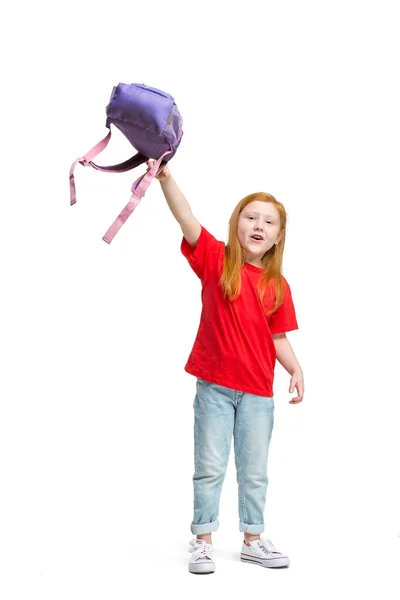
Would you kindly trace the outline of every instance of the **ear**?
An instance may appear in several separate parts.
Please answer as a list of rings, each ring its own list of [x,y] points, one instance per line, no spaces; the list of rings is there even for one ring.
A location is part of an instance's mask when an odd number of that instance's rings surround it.
[[[276,242],[276,246],[279,243],[284,236],[285,234],[285,230],[282,230],[280,233]]]

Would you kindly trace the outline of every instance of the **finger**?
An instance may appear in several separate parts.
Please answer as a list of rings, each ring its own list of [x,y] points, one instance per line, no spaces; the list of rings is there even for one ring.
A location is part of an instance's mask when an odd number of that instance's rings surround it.
[[[290,383],[289,389],[289,393],[293,393],[295,389],[296,386],[297,388],[297,381],[296,379],[292,379]]]
[[[303,393],[300,393],[299,389],[299,395],[294,398],[292,398],[289,402],[289,403],[296,404],[302,401],[303,399]]]

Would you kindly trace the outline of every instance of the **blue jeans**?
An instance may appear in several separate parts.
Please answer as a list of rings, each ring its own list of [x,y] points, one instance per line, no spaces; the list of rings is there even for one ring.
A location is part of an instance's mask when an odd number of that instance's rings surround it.
[[[194,494],[194,515],[191,527],[192,534],[205,534],[217,530],[219,525],[218,517],[220,496],[228,462],[233,434],[234,439],[235,459],[238,488],[239,531],[255,534],[264,532],[264,512],[268,480],[267,471],[268,451],[273,428],[274,416],[274,398],[246,393],[218,385],[201,379],[197,379],[194,403],[194,458],[195,470],[193,478]]]

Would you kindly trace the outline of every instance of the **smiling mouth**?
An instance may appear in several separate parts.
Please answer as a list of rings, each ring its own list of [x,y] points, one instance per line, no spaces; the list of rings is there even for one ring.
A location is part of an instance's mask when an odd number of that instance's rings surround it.
[[[264,241],[263,238],[254,238],[252,235],[250,238],[251,241],[256,242],[260,242]]]

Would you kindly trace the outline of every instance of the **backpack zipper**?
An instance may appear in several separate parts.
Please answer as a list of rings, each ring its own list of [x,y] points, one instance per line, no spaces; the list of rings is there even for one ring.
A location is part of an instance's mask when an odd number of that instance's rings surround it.
[[[169,99],[174,100],[174,98],[169,94],[155,88],[148,86],[143,83],[144,84],[135,84],[139,87],[153,92],[161,96]]]

